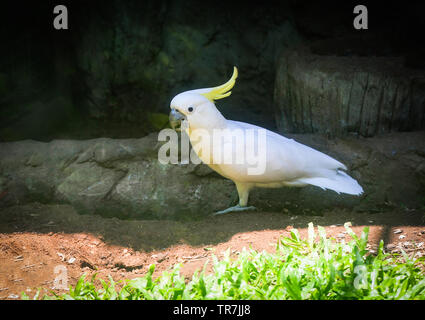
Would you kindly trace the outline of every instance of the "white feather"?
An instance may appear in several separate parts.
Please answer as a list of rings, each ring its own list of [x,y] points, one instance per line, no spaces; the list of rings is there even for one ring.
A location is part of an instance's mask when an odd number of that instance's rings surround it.
[[[309,184],[325,189],[333,190],[338,193],[343,193],[355,195],[359,195],[363,193],[363,189],[356,181],[343,171],[347,169],[345,165],[331,157],[319,151],[270,131],[267,129],[267,145],[266,169],[263,175],[247,175],[246,172],[247,165],[219,165],[220,173],[235,181],[247,183],[251,183],[256,186],[263,187],[292,186],[301,186]],[[242,122],[227,120],[227,127],[230,129],[257,129],[266,130],[260,127]]]
[[[334,191],[338,193],[344,193],[354,195],[359,195],[363,193],[363,188],[357,183],[358,182],[342,171],[337,171],[336,175],[329,177],[322,177],[302,178],[298,180],[298,181],[320,187],[323,189],[329,189]]]

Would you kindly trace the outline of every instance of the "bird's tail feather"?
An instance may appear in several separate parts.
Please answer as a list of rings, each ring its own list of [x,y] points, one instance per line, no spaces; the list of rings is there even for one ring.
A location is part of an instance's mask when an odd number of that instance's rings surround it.
[[[305,183],[320,187],[323,189],[329,189],[333,190],[338,193],[344,193],[354,195],[361,195],[363,192],[363,188],[359,185],[357,181],[344,172],[339,170],[335,176],[331,177],[317,177],[305,178],[299,179],[299,181]]]

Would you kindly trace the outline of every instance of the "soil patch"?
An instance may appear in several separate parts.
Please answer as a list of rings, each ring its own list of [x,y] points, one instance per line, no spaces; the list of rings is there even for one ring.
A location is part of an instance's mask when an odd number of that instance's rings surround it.
[[[166,220],[162,221],[148,220],[120,220],[116,218],[105,218],[95,215],[78,215],[70,205],[47,205],[34,203],[26,205],[11,207],[0,211],[0,299],[19,299],[22,291],[32,297],[38,288],[42,288],[41,294],[51,291],[64,292],[55,287],[55,279],[61,271],[66,270],[68,285],[74,285],[83,272],[89,277],[97,272],[99,278],[106,279],[110,276],[116,281],[137,277],[146,274],[150,264],[156,264],[155,277],[177,263],[182,263],[181,273],[188,278],[207,263],[207,271],[211,269],[211,258],[213,254],[219,257],[229,248],[232,254],[236,254],[245,247],[273,252],[280,236],[289,236],[291,228],[298,228],[302,237],[307,237],[307,226],[309,222],[325,227],[327,235],[338,240],[348,240],[343,224],[349,220],[353,225],[353,230],[359,235],[365,226],[370,226],[369,248],[373,254],[381,238],[385,241],[388,251],[396,252],[402,249],[418,257],[425,255],[425,225],[423,212],[396,210],[371,214],[338,210],[324,212],[323,216],[301,216],[272,212],[256,212],[236,213],[220,216],[212,216],[200,221],[186,222]]]

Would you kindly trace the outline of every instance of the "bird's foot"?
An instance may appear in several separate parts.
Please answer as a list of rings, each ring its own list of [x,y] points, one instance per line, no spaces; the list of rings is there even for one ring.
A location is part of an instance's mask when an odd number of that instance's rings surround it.
[[[256,210],[256,207],[252,206],[240,206],[238,203],[238,205],[231,207],[227,208],[227,209],[215,212],[213,215],[219,215],[228,213],[233,212],[249,211]]]

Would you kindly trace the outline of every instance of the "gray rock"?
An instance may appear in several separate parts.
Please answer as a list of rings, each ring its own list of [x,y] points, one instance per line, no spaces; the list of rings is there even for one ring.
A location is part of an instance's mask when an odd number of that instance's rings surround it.
[[[46,203],[69,203],[81,213],[96,214],[126,218],[172,219],[196,219],[235,204],[238,200],[234,183],[220,176],[205,165],[184,164],[161,164],[157,159],[158,150],[161,145],[157,140],[157,132],[140,139],[127,139],[57,140],[47,143],[27,140],[0,144],[0,208],[35,201]],[[416,208],[422,205],[424,186],[417,169],[424,164],[425,132],[389,134],[379,137],[363,139],[350,138],[330,140],[317,135],[286,135],[332,156],[348,165],[350,174],[358,180],[366,192],[360,197],[344,195],[311,186],[303,188],[260,189],[250,192],[250,203],[260,210],[297,214],[316,215],[335,208],[374,212],[388,209],[388,203]]]

